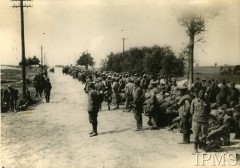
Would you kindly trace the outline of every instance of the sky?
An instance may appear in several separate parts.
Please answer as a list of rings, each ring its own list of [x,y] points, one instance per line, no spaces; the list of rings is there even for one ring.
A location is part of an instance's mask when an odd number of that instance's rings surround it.
[[[46,64],[51,66],[59,64],[63,65],[72,64],[78,59],[82,52],[88,51],[96,62],[96,66],[100,65],[101,60],[105,58],[111,52],[117,53],[122,51],[122,37],[126,38],[125,43],[125,50],[134,47],[152,46],[155,45],[164,46],[166,45],[171,46],[176,55],[188,44],[189,40],[184,28],[179,23],[177,18],[179,17],[181,12],[190,9],[207,8],[211,10],[219,7],[221,13],[213,19],[208,20],[206,23],[205,43],[197,43],[194,51],[195,59],[200,65],[213,65],[217,62],[220,65],[226,64],[233,65],[240,64],[240,0],[135,0],[42,0],[33,0],[35,1],[25,3],[33,7],[24,9],[25,21],[25,35],[26,57],[41,56],[41,47],[42,45]],[[21,58],[21,43],[20,8],[12,8],[12,5],[19,3],[8,0],[1,0],[0,5],[0,46],[1,64],[8,64],[17,65]]]

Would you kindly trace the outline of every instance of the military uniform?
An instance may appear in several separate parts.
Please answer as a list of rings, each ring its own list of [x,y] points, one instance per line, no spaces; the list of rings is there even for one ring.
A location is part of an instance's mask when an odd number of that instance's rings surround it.
[[[134,84],[133,84],[131,79],[128,80],[130,81],[126,84],[125,89],[126,98],[125,103],[125,110],[129,110],[129,104],[132,102],[133,98],[133,94]]]
[[[191,99],[190,95],[186,94],[182,96],[178,103],[179,109],[178,108],[180,118],[181,120],[181,131],[183,134],[183,142],[180,143],[187,144],[185,143],[190,143],[191,124],[190,118],[191,119],[190,109],[191,103]],[[187,86],[186,88],[182,88],[182,90],[185,89],[187,90]]]
[[[88,90],[89,88],[88,97],[88,110],[89,118],[89,122],[92,123],[93,130],[90,134],[90,136],[94,136],[98,135],[97,128],[98,122],[97,118],[98,116],[99,108],[98,95],[95,89],[94,88],[93,83],[89,83],[89,85]]]
[[[98,94],[99,101],[98,99],[99,103],[99,109],[102,109],[102,106],[101,105],[103,101],[104,97],[104,91],[105,87],[101,79],[98,79],[98,81],[95,85],[95,88]]]
[[[48,78],[47,81],[46,81],[44,89],[46,102],[49,103],[50,99],[50,95],[52,87],[51,83],[50,82]]]
[[[9,92],[9,101],[8,106],[9,104],[9,111],[16,111],[17,102],[18,98],[18,90],[13,88],[12,86],[8,86]]]
[[[109,76],[107,80],[106,79],[105,92],[105,101],[106,101],[108,106],[108,110],[110,110],[110,104],[112,101],[112,92],[111,79]]]
[[[233,106],[238,105],[239,101],[238,99],[239,95],[239,92],[237,88],[235,88],[235,83],[230,84],[232,85],[230,89],[229,88],[228,98],[228,102],[230,106],[231,107],[235,107]]]
[[[146,102],[146,111],[148,114],[149,119],[148,124],[149,125],[153,127],[151,128],[157,128],[157,123],[158,117],[157,112],[158,114],[157,109],[157,100],[155,92],[156,89],[151,87],[151,83],[149,90],[150,88],[149,94],[148,92],[146,99],[148,99],[144,102]]]
[[[194,135],[194,148],[195,152],[198,152],[198,148],[199,146],[203,146],[203,149],[206,144],[206,138],[208,134],[208,130],[209,124],[208,125],[209,115],[211,111],[210,107],[210,103],[203,97],[205,92],[202,89],[201,91],[200,89],[199,94],[201,94],[201,98],[196,98],[191,102],[191,106],[190,111],[192,115],[192,127]],[[199,137],[201,133],[201,141],[200,143]]]
[[[115,80],[114,82],[113,80],[112,89],[112,94],[113,102],[115,106],[114,110],[115,109],[118,109],[119,107],[119,85],[117,80]]]
[[[143,98],[144,98],[142,89],[140,87],[140,81],[136,81],[135,83],[135,87],[133,91],[133,96],[134,112],[134,116],[136,120],[137,126],[137,130],[143,129],[142,128],[142,120],[143,104]]]
[[[219,96],[219,101],[218,103],[221,107],[223,104],[227,104],[227,98],[229,90],[229,89],[226,83],[224,81],[223,84],[220,89]]]

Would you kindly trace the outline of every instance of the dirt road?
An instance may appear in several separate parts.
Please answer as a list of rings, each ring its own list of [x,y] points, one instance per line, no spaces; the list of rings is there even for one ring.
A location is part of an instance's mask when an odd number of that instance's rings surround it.
[[[1,164],[6,168],[28,168],[32,167],[37,168],[83,168],[87,167],[92,168],[134,168],[185,167],[194,167],[196,156],[192,154],[193,148],[193,144],[185,145],[178,145],[177,142],[181,141],[181,134],[170,132],[165,129],[155,130],[150,130],[147,124],[147,119],[145,116],[143,120],[144,131],[135,132],[132,128],[135,128],[135,121],[132,113],[122,112],[122,110],[107,110],[106,104],[103,105],[103,111],[99,111],[99,136],[90,138],[88,134],[91,130],[91,126],[88,121],[87,106],[87,96],[83,91],[83,85],[78,81],[73,79],[69,76],[63,76],[59,69],[54,74],[50,74],[50,79],[52,83],[53,87],[50,103],[42,103],[24,112],[12,113],[3,113],[1,122]],[[240,153],[239,145],[239,141],[233,141],[233,146],[225,148],[225,150]]]

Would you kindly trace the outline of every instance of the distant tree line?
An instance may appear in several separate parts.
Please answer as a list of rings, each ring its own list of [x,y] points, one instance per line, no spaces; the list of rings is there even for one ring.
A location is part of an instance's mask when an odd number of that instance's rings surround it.
[[[31,57],[30,57],[26,59],[25,58],[26,66],[35,66],[40,64],[40,60],[35,56]],[[19,61],[19,66],[23,65],[22,64],[22,60],[20,63]]]
[[[177,58],[172,49],[168,46],[161,47],[156,45],[157,46],[149,47],[140,47],[142,48],[137,47],[131,48],[123,53],[112,53],[112,51],[109,55],[108,54],[106,59],[102,60],[102,65],[101,69],[104,71],[125,72],[134,73],[142,73],[140,74],[146,73],[156,75],[168,75],[183,76],[184,74],[184,59],[181,57]]]

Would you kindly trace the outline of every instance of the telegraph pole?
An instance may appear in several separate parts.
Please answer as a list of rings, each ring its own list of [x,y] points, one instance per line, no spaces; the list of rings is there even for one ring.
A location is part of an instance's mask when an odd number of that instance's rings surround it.
[[[122,50],[123,60],[124,58],[125,46],[125,42],[126,38],[123,37],[122,39],[123,41],[123,49],[122,47],[123,51]],[[127,62],[125,58],[124,64],[126,65]],[[126,70],[126,66],[124,66],[123,70],[125,71]]]
[[[21,2],[17,5],[13,4],[13,8],[18,8],[18,7],[20,8],[21,24],[21,37],[22,53],[22,90],[23,98],[27,97],[26,96],[26,67],[25,69],[26,65],[25,50],[25,43],[24,26],[24,9],[22,8],[27,7],[27,8],[29,7],[33,7],[28,5],[27,5],[22,2],[27,1],[32,1],[30,0],[13,0],[11,1],[16,1]]]
[[[125,43],[125,38],[123,36],[123,57],[124,55],[124,48],[125,50],[124,46],[125,47],[124,41]]]
[[[43,46],[41,46],[41,72],[43,75]]]
[[[86,51],[87,53],[87,64],[86,68],[88,71],[88,67],[89,59],[88,50]]]
[[[44,53],[43,64],[46,65],[46,53]]]

